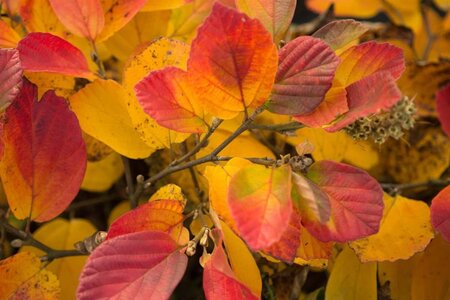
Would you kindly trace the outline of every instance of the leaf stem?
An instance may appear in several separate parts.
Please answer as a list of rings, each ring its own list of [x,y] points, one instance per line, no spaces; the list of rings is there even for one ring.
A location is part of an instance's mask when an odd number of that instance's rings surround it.
[[[297,130],[305,127],[303,124],[295,121],[294,121],[286,123],[270,125],[264,124],[251,124],[248,129],[257,129],[261,130],[274,131],[282,134],[286,134],[288,132]]]
[[[423,188],[435,186],[445,186],[450,184],[450,177],[448,178],[440,179],[414,183],[405,183],[401,184],[389,183],[381,183],[382,188],[387,192],[392,195],[398,194],[402,192],[402,191],[409,190],[417,188]]]

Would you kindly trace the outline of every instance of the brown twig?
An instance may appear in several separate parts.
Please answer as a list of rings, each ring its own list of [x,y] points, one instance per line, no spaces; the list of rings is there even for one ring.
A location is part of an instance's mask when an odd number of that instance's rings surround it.
[[[422,182],[414,183],[405,183],[401,184],[389,183],[381,183],[382,188],[387,192],[392,195],[395,195],[401,193],[402,191],[414,189],[419,188],[436,187],[445,186],[450,184],[450,178],[446,178],[442,179],[432,180]]]

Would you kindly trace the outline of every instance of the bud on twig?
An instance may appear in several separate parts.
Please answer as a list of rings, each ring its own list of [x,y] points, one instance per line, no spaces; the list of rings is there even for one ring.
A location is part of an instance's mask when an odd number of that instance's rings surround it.
[[[105,240],[107,236],[107,232],[103,231],[98,231],[84,240],[79,242],[75,243],[74,247],[78,250],[83,253],[92,253],[93,250],[97,247]]]

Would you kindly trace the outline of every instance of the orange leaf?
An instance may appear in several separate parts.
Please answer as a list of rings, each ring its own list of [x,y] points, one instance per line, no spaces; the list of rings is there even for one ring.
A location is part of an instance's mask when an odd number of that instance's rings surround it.
[[[0,172],[11,209],[15,216],[20,219],[28,218],[32,220],[41,222],[50,220],[60,214],[69,204],[78,193],[86,167],[86,150],[79,125],[74,113],[70,111],[65,99],[55,95],[53,91],[46,92],[39,103],[37,97],[37,87],[25,79],[20,94],[6,112],[7,121],[3,127],[4,154],[0,164]]]
[[[207,124],[204,118],[204,114],[203,109],[198,100],[194,87],[196,83],[188,73],[175,67],[168,67],[162,70],[151,73],[136,85],[135,89],[137,98],[145,111],[162,126],[176,131],[190,133],[200,133],[205,131]]]
[[[292,172],[288,164],[278,168],[268,168],[264,166],[252,164],[241,169],[231,178],[228,193],[228,203],[239,234],[253,250],[259,250],[267,247],[280,240],[283,234],[288,227],[292,211],[291,190],[291,174]]]
[[[196,84],[199,101],[208,113],[219,118],[228,119],[235,117],[238,113],[261,105],[266,101],[272,88],[277,66],[277,57],[276,48],[269,34],[258,20],[251,19],[246,15],[235,11],[220,4],[215,4],[210,15],[198,30],[197,37],[192,43],[190,57],[188,63],[188,73],[197,73]]]
[[[18,33],[6,23],[4,21],[0,20],[0,47],[5,48],[12,48],[16,47],[20,39],[20,37]]]
[[[27,252],[23,252],[0,261],[0,278],[2,278],[2,286],[0,292],[0,297],[3,299],[36,299],[55,300],[59,299],[60,293],[60,288],[58,280],[54,274],[42,267],[42,263],[37,255]]]
[[[94,41],[103,28],[105,20],[100,0],[91,0],[87,1],[77,0],[49,0],[52,7],[62,24],[73,33],[80,36],[85,37],[93,41]]]

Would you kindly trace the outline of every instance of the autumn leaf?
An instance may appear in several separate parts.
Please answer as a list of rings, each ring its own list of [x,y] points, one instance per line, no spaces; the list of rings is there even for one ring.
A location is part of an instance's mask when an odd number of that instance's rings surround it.
[[[239,234],[253,250],[259,250],[267,247],[280,240],[281,236],[288,227],[290,218],[292,211],[292,205],[290,193],[291,187],[291,168],[287,165],[277,168],[268,168],[264,166],[252,164],[241,169],[230,179],[228,194],[228,204]]]
[[[270,111],[281,114],[297,115],[308,114],[321,104],[326,92],[331,88],[336,69],[339,63],[339,59],[329,46],[324,42],[316,38],[307,37],[299,37],[288,43],[280,50],[279,57],[279,65],[275,80],[275,84],[268,105]]]
[[[81,51],[70,43],[59,37],[48,33],[42,33],[34,32],[29,34],[18,43],[17,50],[19,51],[21,64],[24,70],[32,72],[48,72],[87,78],[92,78],[93,75],[89,69],[85,58]]]
[[[167,10],[177,8],[184,5],[192,2],[194,0],[170,0],[164,1],[152,0],[148,0],[146,4],[142,9],[142,11],[150,11],[163,10]]]
[[[438,115],[438,117],[441,123],[443,129],[446,134],[450,137],[450,83],[436,93],[436,107]]]
[[[28,218],[40,222],[47,221],[59,215],[70,203],[78,192],[82,181],[86,166],[86,150],[81,135],[81,130],[75,115],[70,111],[65,99],[57,96],[52,91],[46,92],[39,102],[37,96],[37,87],[25,79],[20,94],[6,112],[7,121],[3,126],[3,132],[4,154],[0,164],[0,173],[11,210],[18,219]]]
[[[215,4],[211,13],[198,30],[197,36],[192,43],[190,55],[188,62],[188,74],[195,74],[196,88],[200,103],[209,114],[224,119],[230,119],[234,117],[240,112],[245,111],[249,108],[256,108],[266,101],[272,88],[277,66],[277,51],[269,33],[265,29],[258,20],[251,19],[246,15],[235,11],[220,4]]]
[[[318,239],[325,242],[331,241],[344,242],[353,240],[367,236],[378,232],[384,206],[382,201],[383,193],[381,188],[377,181],[362,170],[343,164],[330,161],[320,161],[313,164],[307,172],[306,177],[322,191],[327,195],[331,206],[331,214],[329,220],[323,223],[311,213],[302,213],[302,223],[308,230],[312,234]],[[293,198],[295,204],[301,201],[306,201],[299,191],[293,193]],[[294,184],[294,191],[300,187]]]
[[[280,0],[263,1],[259,0],[254,1],[250,0],[236,0],[236,7],[241,11],[245,13],[250,17],[259,19],[265,27],[272,35],[275,42],[277,42],[284,37],[284,35],[291,23],[295,11],[297,0],[290,0],[286,1]]]
[[[81,127],[85,132],[109,146],[117,152],[130,158],[143,158],[147,157],[155,150],[147,146],[141,139],[135,130],[127,111],[127,104],[128,96],[122,86],[111,80],[99,79],[87,85],[69,98],[71,108],[77,116],[80,122]]]
[[[180,201],[176,200],[154,200],[145,204],[144,204],[133,210],[126,213],[114,221],[111,225],[108,231],[108,239],[109,239],[126,234],[142,231],[160,231],[169,234],[174,240],[178,240],[182,230],[184,218],[182,212],[183,214],[184,207]]]
[[[80,1],[82,0],[49,0],[52,7],[62,24],[73,33],[80,36],[85,37],[93,41],[94,41],[103,28],[105,21],[103,11],[100,0]]]
[[[196,81],[192,79],[191,75],[187,72],[174,67],[168,67],[159,71],[155,71],[151,73],[136,85],[135,89],[137,98],[145,111],[162,126],[177,131],[189,133],[200,133],[206,131],[208,123],[205,119],[205,114],[194,88]]]
[[[297,250],[296,255],[294,262],[301,265],[309,265],[313,267],[317,267],[322,268],[327,266],[328,260],[331,257],[334,243],[330,242],[323,242],[314,237],[305,227],[301,225],[300,228],[300,244]]]
[[[322,27],[315,32],[312,36],[321,39],[325,42],[334,50],[342,48],[368,31],[368,27],[359,22],[352,19],[348,19],[344,20],[339,20],[331,22]]]
[[[58,280],[53,273],[43,268],[39,257],[35,254],[27,252],[23,252],[0,261],[0,277],[8,280],[3,280],[1,293],[2,299],[36,299],[57,300],[60,296],[60,288]]]
[[[183,275],[187,266],[187,257],[179,251],[177,243],[166,233],[155,231],[143,231],[122,235],[104,242],[89,256],[88,261],[80,277],[80,284],[77,291],[77,300],[100,298],[110,299],[124,297],[136,299],[168,299]]]
[[[0,47],[5,48],[15,48],[20,40],[20,37],[18,33],[10,26],[5,22],[2,20],[0,20]]]
[[[120,179],[124,172],[124,168],[122,158],[116,153],[111,153],[103,159],[98,161],[88,161],[85,175],[83,181],[81,185],[81,189],[92,192],[104,192],[110,189],[116,181]]]
[[[408,259],[416,253],[424,250],[433,237],[433,234],[430,221],[430,211],[428,207],[425,203],[415,200],[408,199],[400,196],[392,197],[385,194],[384,199],[384,212],[379,231],[375,234],[360,240],[352,242],[349,245],[357,254],[361,262],[378,261],[394,261],[400,259]]]
[[[447,187],[440,191],[438,195],[433,198],[431,206],[431,221],[434,229],[440,233],[441,233],[444,239],[450,242],[450,186]]]
[[[88,221],[83,219],[75,219],[67,220],[59,218],[45,224],[33,233],[33,237],[48,246],[60,250],[70,250],[74,249],[74,244],[92,235],[96,230],[94,226]],[[75,294],[78,283],[78,278],[87,260],[87,256],[76,256],[57,259],[46,266],[46,270],[54,273],[57,277],[60,283],[61,288],[60,299],[75,299]],[[33,253],[42,257],[45,253],[39,249],[29,246],[21,247],[21,252],[28,252]]]
[[[326,300],[335,300],[339,299],[346,300],[357,300],[362,299],[373,300],[377,300],[377,282],[376,278],[377,274],[377,266],[375,262],[362,264],[350,248],[346,247],[338,256],[334,263],[334,265],[326,286],[325,297]]]
[[[13,101],[19,93],[22,83],[22,69],[19,57],[18,51],[14,49],[0,49],[0,111],[4,111]]]
[[[222,234],[216,228],[212,233],[215,245],[212,255],[206,262],[203,273],[203,288],[205,293],[206,299],[227,299],[231,300],[238,299],[259,299],[256,295],[252,293],[250,289],[238,280],[228,264],[227,258],[222,245]]]
[[[187,202],[186,196],[183,194],[182,189],[178,186],[174,184],[168,184],[160,188],[150,197],[149,202],[154,201],[158,201],[161,199],[170,200],[174,200],[180,203],[183,209],[186,206]]]

